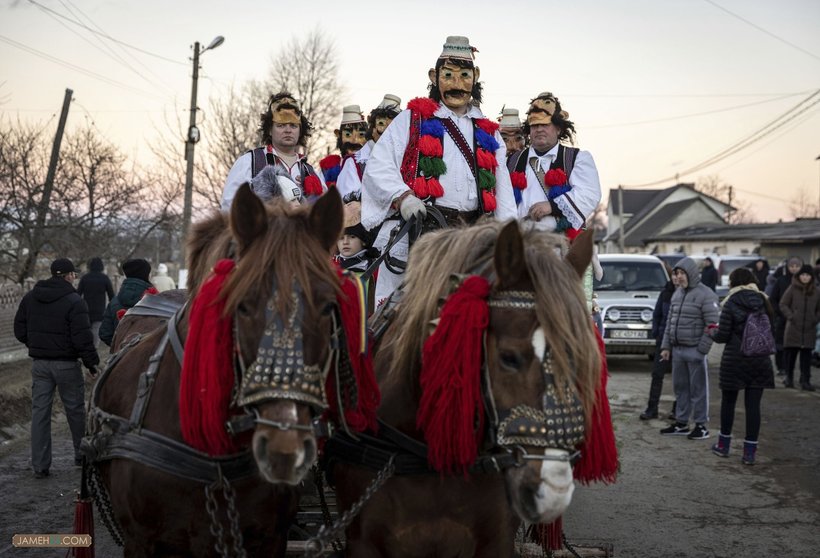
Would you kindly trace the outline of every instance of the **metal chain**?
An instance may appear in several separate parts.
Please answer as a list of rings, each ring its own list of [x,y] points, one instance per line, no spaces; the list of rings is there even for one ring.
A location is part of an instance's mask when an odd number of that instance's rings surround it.
[[[321,476],[322,472],[317,462],[312,467],[312,471],[317,491],[320,501],[320,507],[324,523],[326,527],[330,528],[333,523],[332,519],[326,499],[325,494],[323,481]],[[332,543],[335,552],[341,552],[343,549],[341,542],[337,538],[333,538]]]
[[[214,547],[218,555],[224,558],[229,558],[228,550],[224,540],[224,532],[220,521],[218,517],[218,504],[213,491],[219,487],[219,481],[215,481],[214,483],[205,487],[206,505],[206,510],[211,520],[210,531],[216,540]]]
[[[98,467],[94,464],[88,462],[87,466],[89,470],[88,480],[88,484],[91,494],[104,525],[107,529],[115,543],[120,547],[124,547],[123,535],[120,527],[114,516],[108,492],[101,480]]]
[[[395,460],[396,454],[392,454],[384,468],[379,471],[376,477],[366,489],[360,499],[341,515],[331,527],[322,526],[316,536],[309,539],[305,547],[305,558],[311,558],[321,556],[326,550],[327,544],[344,532],[360,512],[363,507],[381,487],[395,472]]]
[[[246,558],[242,533],[239,526],[239,515],[237,510],[235,501],[236,495],[233,488],[227,479],[223,479],[223,495],[227,504],[227,514],[229,519],[234,551],[237,558]]]
[[[575,557],[578,558],[582,558],[580,554],[576,551],[574,547],[570,545],[567,539],[565,532],[562,531],[562,539],[564,547]]]

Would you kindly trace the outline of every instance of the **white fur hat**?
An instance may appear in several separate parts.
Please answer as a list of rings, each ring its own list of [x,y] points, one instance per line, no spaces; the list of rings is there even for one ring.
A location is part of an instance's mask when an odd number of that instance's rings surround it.
[[[343,111],[341,123],[340,125],[364,123],[366,122],[362,112],[359,105],[349,105],[344,107],[343,106]]]
[[[474,54],[477,50],[469,44],[469,40],[467,37],[459,36],[448,36],[443,47],[443,49],[439,59],[460,59],[472,62],[475,58]]]

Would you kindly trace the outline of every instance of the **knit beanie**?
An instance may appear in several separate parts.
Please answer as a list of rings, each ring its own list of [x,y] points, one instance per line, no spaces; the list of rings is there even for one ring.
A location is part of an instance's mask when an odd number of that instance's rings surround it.
[[[151,267],[150,263],[144,259],[134,259],[126,261],[122,265],[122,270],[126,277],[131,278],[137,278],[149,282]]]

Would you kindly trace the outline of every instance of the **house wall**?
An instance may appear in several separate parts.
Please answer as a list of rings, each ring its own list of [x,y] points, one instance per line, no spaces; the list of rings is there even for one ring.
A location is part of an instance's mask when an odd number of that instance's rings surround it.
[[[749,241],[733,241],[713,240],[701,241],[679,240],[667,240],[662,242],[652,243],[647,246],[647,250],[651,251],[654,249],[656,253],[667,254],[678,252],[681,248],[684,253],[688,255],[703,255],[707,254],[730,255],[749,255],[754,254],[755,249],[759,247],[759,242]]]
[[[798,256],[806,263],[813,265],[816,260],[820,257],[820,241],[809,241],[805,243],[767,243],[764,239],[761,243],[761,255],[767,258],[771,266],[776,264],[775,263],[792,256]]]

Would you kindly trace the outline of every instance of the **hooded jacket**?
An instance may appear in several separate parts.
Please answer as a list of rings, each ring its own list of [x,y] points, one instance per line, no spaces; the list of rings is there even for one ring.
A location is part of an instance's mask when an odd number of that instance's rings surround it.
[[[742,354],[741,349],[744,329],[749,315],[761,311],[767,312],[771,321],[774,316],[771,307],[767,308],[764,293],[749,290],[740,290],[730,295],[725,302],[720,315],[719,329],[713,335],[714,342],[726,344],[721,359],[719,378],[719,387],[724,390],[740,390],[748,388],[774,388],[774,378],[771,358],[768,356],[748,357]]]
[[[29,356],[36,359],[49,360],[74,361],[80,357],[84,365],[89,369],[100,362],[95,347],[89,319],[88,307],[70,283],[61,277],[53,277],[49,279],[37,282],[33,289],[22,298],[14,320],[14,329],[15,337],[28,348]]]
[[[81,295],[88,305],[90,320],[92,323],[101,321],[108,301],[112,300],[114,296],[113,286],[108,276],[103,273],[104,267],[101,258],[94,258],[89,263],[89,273],[82,276],[77,288],[77,293]]]
[[[110,346],[113,339],[115,330],[119,320],[117,315],[120,310],[125,309],[129,309],[135,305],[142,297],[146,290],[152,288],[151,283],[135,277],[127,277],[123,282],[118,293],[111,301],[105,311],[99,332],[99,336],[101,340]]]
[[[816,335],[816,325],[820,319],[820,292],[813,281],[804,285],[799,279],[799,274],[794,274],[791,285],[785,292],[780,302],[780,311],[786,319],[783,348],[814,348]]]
[[[684,270],[688,278],[688,284],[686,288],[678,287],[672,297],[669,314],[661,347],[664,351],[676,346],[696,347],[701,354],[708,354],[712,344],[712,339],[705,331],[707,326],[711,324],[717,324],[720,314],[717,295],[712,290],[701,283],[697,264],[692,258],[686,257],[679,261],[674,268]]]

